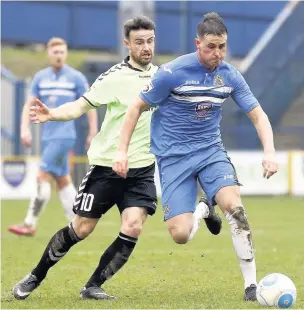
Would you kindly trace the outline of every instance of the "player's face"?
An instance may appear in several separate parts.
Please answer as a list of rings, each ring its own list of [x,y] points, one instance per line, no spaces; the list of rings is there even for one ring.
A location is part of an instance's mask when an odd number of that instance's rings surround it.
[[[152,60],[154,54],[155,44],[155,35],[154,30],[139,29],[141,30],[131,30],[129,40],[125,40],[126,45],[129,50],[130,57],[137,63],[142,66],[148,65]]]
[[[63,67],[64,66],[67,55],[67,46],[65,45],[58,45],[48,48],[48,56],[50,64],[50,65],[56,69],[59,69]]]
[[[227,35],[225,34],[221,36],[210,35],[206,35],[201,38],[197,38],[195,39],[197,48],[198,50],[198,55],[201,62],[207,67],[213,70],[218,66],[219,66],[222,61],[225,57],[226,53],[227,37]]]

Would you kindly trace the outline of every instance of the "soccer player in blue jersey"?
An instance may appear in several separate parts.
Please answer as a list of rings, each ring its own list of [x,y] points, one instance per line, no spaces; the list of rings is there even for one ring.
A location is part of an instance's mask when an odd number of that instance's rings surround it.
[[[73,148],[76,140],[76,134],[74,121],[60,122],[56,122],[43,123],[42,128],[42,155],[40,163],[40,169],[37,176],[37,190],[31,198],[30,203],[26,217],[23,225],[11,225],[8,230],[15,234],[22,235],[33,236],[36,231],[36,227],[38,218],[44,209],[50,198],[51,194],[51,186],[50,182],[53,177],[56,181],[59,192],[60,199],[67,218],[70,220],[75,216],[72,210],[76,191],[71,179],[69,171],[69,163],[68,159],[69,153]],[[61,38],[54,38],[49,40],[47,46],[47,50],[50,66],[40,71],[35,75],[31,84],[30,95],[23,108],[21,127],[21,139],[24,146],[31,147],[32,138],[30,129],[29,108],[34,101],[38,98],[44,102],[50,108],[55,108],[69,101],[73,101],[81,96],[88,89],[88,84],[84,75],[78,71],[65,64],[67,53],[67,43]],[[87,139],[87,148],[97,132],[97,115],[95,110],[88,111],[89,133]]]
[[[196,42],[197,52],[182,56],[162,66],[154,76],[151,82],[141,93],[137,101],[127,111],[121,132],[120,142],[113,168],[120,176],[125,177],[128,170],[127,152],[132,133],[142,112],[150,108],[156,108],[153,114],[151,126],[151,151],[156,155],[162,188],[163,210],[170,234],[176,243],[182,244],[190,240],[194,222],[193,215],[197,193],[197,180],[207,195],[210,203],[219,205],[230,226],[234,248],[239,260],[245,284],[245,292],[244,299],[251,301],[256,300],[256,266],[251,232],[240,196],[239,184],[235,170],[228,156],[221,140],[220,125],[222,105],[227,97],[231,96],[239,107],[249,116],[256,129],[264,149],[264,157],[263,161],[264,177],[270,178],[279,169],[276,162],[272,128],[267,116],[250,90],[243,77],[237,69],[224,61],[227,42],[227,29],[219,15],[215,13],[208,13],[198,25]]]

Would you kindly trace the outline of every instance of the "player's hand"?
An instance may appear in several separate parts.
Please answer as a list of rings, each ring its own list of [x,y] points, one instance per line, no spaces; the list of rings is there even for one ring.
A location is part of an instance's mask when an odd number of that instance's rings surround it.
[[[274,151],[270,153],[264,153],[264,158],[262,163],[264,171],[263,173],[263,177],[268,179],[278,171],[278,166]]]
[[[127,176],[128,168],[128,162],[127,153],[122,151],[118,151],[116,154],[115,160],[114,160],[112,169],[115,172],[120,176],[124,178],[128,177]]]
[[[25,129],[21,129],[21,140],[23,145],[27,148],[29,148],[31,145],[32,141],[32,137],[31,132],[29,128]]]
[[[36,99],[34,103],[30,106],[30,111],[29,113],[30,119],[33,123],[37,124],[46,122],[50,120],[51,120],[51,118],[50,109],[38,99]]]

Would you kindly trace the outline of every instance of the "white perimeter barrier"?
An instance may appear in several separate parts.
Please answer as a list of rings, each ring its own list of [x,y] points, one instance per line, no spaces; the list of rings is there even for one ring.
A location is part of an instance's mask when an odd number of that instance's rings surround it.
[[[1,178],[0,185],[1,195],[1,199],[26,199],[30,198],[33,193],[35,193],[36,187],[36,178],[38,170],[38,164],[37,160],[30,159],[24,160],[15,160],[11,161],[2,159],[0,164]]]
[[[263,166],[262,168],[263,152],[229,152],[228,155],[230,156],[231,160],[235,167],[239,181],[243,185],[241,188],[241,193],[245,195],[281,195],[288,194],[289,190],[288,175],[288,152],[277,152],[277,159],[279,166],[279,172],[274,175],[269,179],[263,178]]]
[[[243,195],[283,195],[288,194],[304,196],[304,151],[277,152],[277,158],[279,165],[279,172],[267,180],[262,177],[263,171],[262,165],[263,152],[246,152],[230,151],[228,154],[236,169],[240,184],[243,184],[241,191]],[[35,190],[36,178],[38,170],[38,159],[30,158],[23,160],[16,160],[2,159],[0,165],[1,177],[0,186],[2,199],[28,199]],[[159,198],[161,195],[158,171],[156,171],[155,179]]]
[[[299,195],[304,196],[304,151],[300,152],[291,152],[290,171],[290,193],[294,195]]]

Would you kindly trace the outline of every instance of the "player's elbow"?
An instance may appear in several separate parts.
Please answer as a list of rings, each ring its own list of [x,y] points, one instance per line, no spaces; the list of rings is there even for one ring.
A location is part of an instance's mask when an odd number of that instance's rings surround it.
[[[134,110],[135,110],[140,114],[145,111],[149,109],[149,105],[139,97],[137,101],[135,102],[133,106]]]

